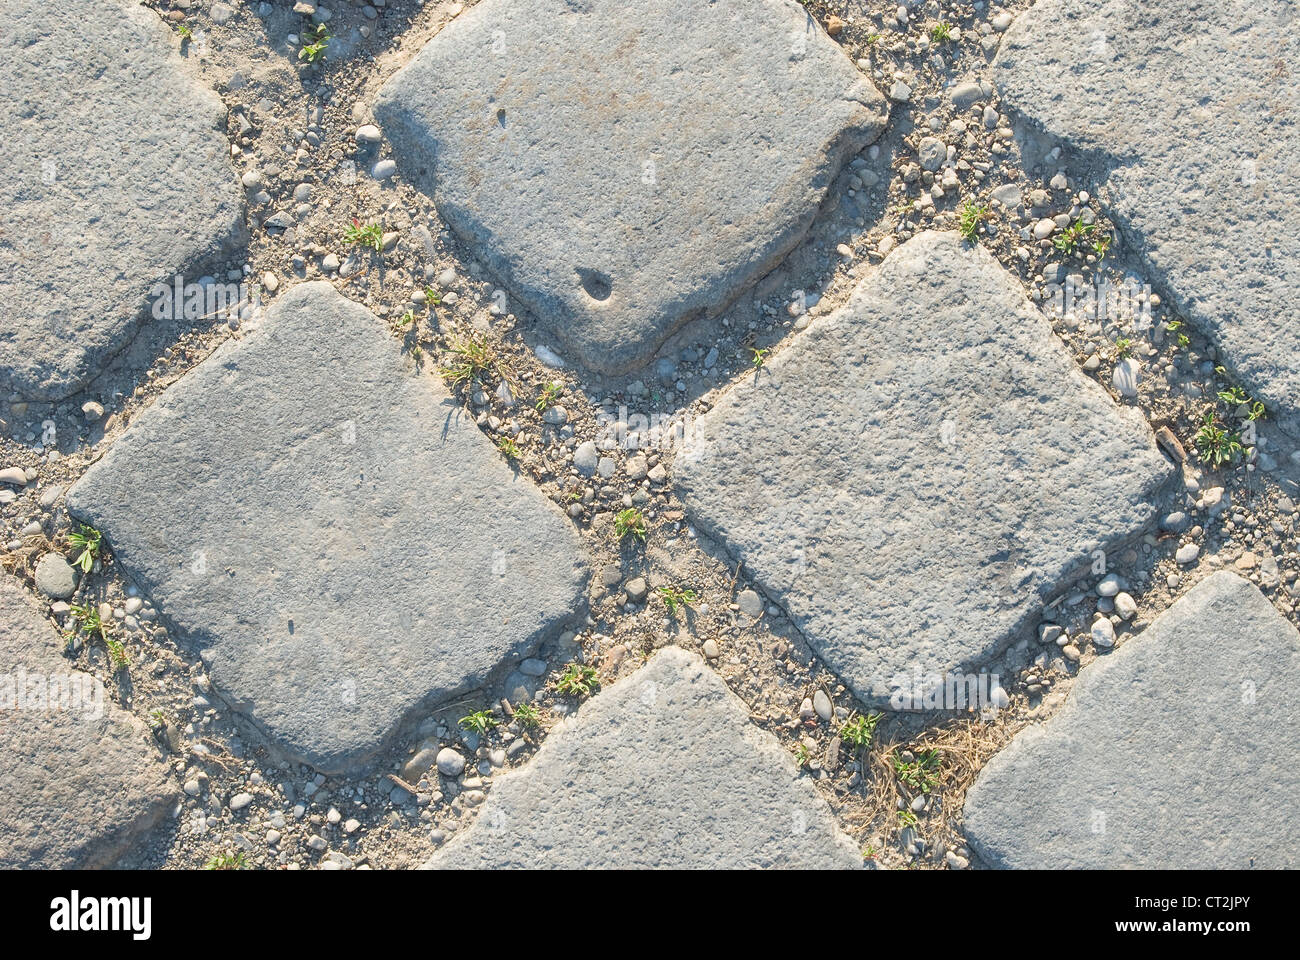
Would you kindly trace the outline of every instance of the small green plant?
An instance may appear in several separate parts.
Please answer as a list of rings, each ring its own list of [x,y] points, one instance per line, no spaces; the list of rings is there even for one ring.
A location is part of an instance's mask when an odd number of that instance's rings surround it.
[[[326,25],[322,23],[307,29],[302,36],[304,43],[298,54],[298,58],[309,63],[315,63],[324,58],[330,37]]]
[[[869,33],[865,38],[865,42],[867,46],[873,46],[877,44],[881,38],[880,33]]]
[[[797,767],[801,769],[807,766],[810,762],[811,756],[805,744],[801,742],[796,749],[794,753]]]
[[[525,702],[515,706],[513,709],[514,718],[519,722],[522,727],[531,729],[540,726],[541,718],[540,712],[535,705],[529,702]]]
[[[584,697],[589,696],[598,685],[597,672],[593,667],[575,663],[568,664],[564,671],[555,683],[556,691],[563,695]]]
[[[968,241],[975,242],[977,238],[979,224],[989,217],[991,208],[987,205],[981,205],[972,200],[966,200],[959,211],[959,231],[962,237]]]
[[[1052,243],[1059,250],[1068,255],[1076,253],[1080,245],[1085,241],[1087,237],[1095,231],[1095,224],[1084,224],[1080,218],[1073,223],[1062,229]]]
[[[1109,235],[1101,236],[1094,240],[1091,246],[1092,251],[1099,261],[1105,258],[1109,250],[1112,240]]]
[[[431,305],[440,305],[442,301],[440,293],[427,285],[424,289],[425,303]]]
[[[544,386],[535,404],[535,408],[539,414],[555,404],[563,390],[563,385],[555,381]]]
[[[1200,459],[1216,468],[1235,461],[1244,455],[1245,451],[1240,439],[1240,435],[1229,431],[1219,423],[1212,408],[1204,413],[1201,426],[1194,438],[1194,443]]]
[[[391,321],[391,327],[394,333],[400,333],[413,325],[415,321],[414,311],[408,310],[405,313]]]
[[[615,530],[616,536],[620,541],[630,536],[645,543],[647,531],[645,518],[639,509],[632,507],[620,511],[615,518]]]
[[[751,347],[752,359],[752,364],[755,370],[759,370],[763,367],[770,352],[770,348],[755,348]]]
[[[1243,389],[1237,386],[1234,386],[1229,388],[1219,391],[1217,395],[1220,400],[1230,405],[1234,406],[1246,404],[1250,399]]]
[[[377,253],[382,251],[383,226],[378,223],[362,224],[359,219],[353,218],[351,224],[345,229],[343,239],[347,244],[369,248]]]
[[[915,813],[909,809],[905,808],[896,812],[903,827],[910,827],[914,829],[918,827],[919,821]]]
[[[497,443],[498,449],[510,460],[518,460],[521,456],[521,449],[512,437],[501,437]]]
[[[101,618],[98,608],[89,604],[71,604],[70,609],[74,626],[69,635],[69,640],[73,639],[79,633],[84,635],[89,639],[107,639],[107,629]]]
[[[189,26],[183,23],[177,23],[177,31],[182,43],[192,42],[194,38],[193,33]]]
[[[245,852],[231,853],[227,851],[213,856],[205,863],[205,870],[215,871],[220,870],[239,870],[246,869],[248,865]]]
[[[453,358],[453,362],[442,368],[441,373],[444,378],[453,385],[467,384],[472,381],[481,379],[496,363],[496,355],[490,341],[485,333],[470,333],[466,339],[453,343],[448,349]]]
[[[935,43],[948,43],[952,41],[953,35],[953,29],[950,23],[940,21],[933,26],[930,31],[930,39]]]
[[[490,730],[500,725],[498,720],[488,710],[480,710],[461,718],[458,722],[462,728],[475,733],[481,737],[486,735]]]
[[[1267,416],[1267,411],[1265,405],[1260,401],[1252,401],[1250,407],[1247,419],[1251,421],[1257,421],[1263,419]]]
[[[115,670],[125,669],[131,664],[122,641],[105,636],[104,643],[108,653],[110,661]]]
[[[81,569],[84,574],[89,574],[93,568],[95,561],[99,555],[102,547],[102,534],[94,528],[85,524],[80,524],[79,529],[69,535],[69,542],[74,549],[80,549],[80,553],[72,562]]]
[[[939,782],[939,771],[942,753],[936,749],[917,751],[912,761],[904,761],[897,755],[893,756],[892,761],[895,773],[899,780],[913,790],[928,794]]]
[[[658,587],[656,591],[664,603],[671,617],[676,618],[679,607],[689,606],[698,601],[698,593],[692,589],[682,589],[672,585]]]
[[[868,844],[862,848],[862,856],[864,860],[875,860],[877,856],[877,852],[874,846],[870,844]]]
[[[1120,337],[1116,341],[1116,354],[1118,359],[1124,359],[1132,356],[1132,339]]]
[[[156,732],[167,726],[167,720],[165,711],[160,708],[156,708],[148,713],[148,721],[150,728]]]
[[[1175,341],[1177,346],[1181,348],[1186,348],[1190,343],[1188,336],[1183,332],[1184,323],[1180,320],[1168,321],[1167,327],[1168,331],[1175,334]]]
[[[877,713],[864,715],[860,714],[853,716],[841,727],[840,734],[841,740],[857,751],[862,751],[870,745],[877,725],[884,715]]]

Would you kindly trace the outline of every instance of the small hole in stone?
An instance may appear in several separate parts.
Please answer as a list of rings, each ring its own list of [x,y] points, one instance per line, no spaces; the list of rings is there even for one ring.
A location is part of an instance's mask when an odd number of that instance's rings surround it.
[[[500,126],[504,128],[506,124],[506,112],[504,108],[498,108],[496,115]]]
[[[607,300],[612,295],[612,282],[609,276],[599,271],[583,268],[577,268],[576,272],[584,290],[592,299],[599,301]]]

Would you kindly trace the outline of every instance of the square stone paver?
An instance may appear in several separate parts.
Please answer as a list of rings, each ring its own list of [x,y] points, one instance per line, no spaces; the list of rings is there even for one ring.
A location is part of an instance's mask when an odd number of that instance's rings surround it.
[[[1300,682],[1300,635],[1252,584],[1224,570],[1208,577],[1121,648],[1083,669],[1061,710],[1045,723],[1022,732],[985,766],[966,799],[964,820],[968,840],[986,861],[995,866],[1036,869],[1116,869],[1294,869],[1300,862],[1297,798],[1300,794],[1300,715],[1294,697]]]
[[[641,669],[594,696],[573,716],[551,731],[533,760],[497,780],[475,822],[425,864],[432,868],[630,869],[855,868],[863,864],[854,842],[840,831],[829,809],[776,738],[750,724],[746,707],[698,655],[668,646]]]
[[[840,164],[880,134],[888,114],[882,97],[810,16],[790,0],[732,0],[720,4],[687,0],[484,0],[447,25],[380,92],[374,109],[404,174],[431,192],[444,219],[585,366],[613,373],[642,364],[685,319],[723,308],[799,243]]]
[[[0,869],[67,869],[107,867],[180,799],[180,792],[146,726],[113,703],[110,692],[95,677],[74,668],[60,653],[64,643],[17,581],[0,572]]]
[[[981,665],[1026,631],[1043,606],[1096,557],[1139,535],[1154,515],[1153,499],[1172,473],[1139,412],[1117,407],[1100,385],[1084,376],[1020,286],[984,249],[967,247],[955,233],[929,232],[904,243],[859,285],[845,306],[798,334],[756,373],[742,380],[696,421],[675,463],[676,484],[692,519],[723,544],[772,600],[781,605],[821,656],[862,697],[879,701],[902,689],[921,695],[931,678]]]
[[[995,79],[1008,104],[1075,148],[1109,157],[1114,165],[1109,180],[1109,211],[1190,320],[1212,337],[1227,363],[1256,395],[1282,410],[1288,427],[1300,434],[1300,318],[1293,293],[1300,280],[1300,136],[1300,89],[1288,73],[1300,57],[1300,18],[1292,0],[1261,0],[1247,4],[1198,4],[1190,17],[1187,0],[1042,0],[1016,19],[1002,41],[995,65]]]
[[[555,624],[574,613],[587,574],[580,544],[569,520],[527,480],[515,474],[434,375],[417,371],[379,319],[323,282],[298,285],[276,301],[263,325],[243,339],[226,343],[149,407],[69,492],[69,512],[103,530],[117,558],[206,662],[216,691],[294,756],[327,773],[355,767],[377,749],[405,716],[479,684],[502,660],[526,657]]]
[[[59,399],[75,391],[133,337],[151,302],[151,287],[217,257],[243,237],[242,199],[224,131],[226,111],[218,97],[188,74],[177,53],[175,36],[154,11],[117,0],[0,0],[0,85],[7,103],[0,115],[0,137],[11,149],[10,171],[0,181],[0,387],[29,399]]]

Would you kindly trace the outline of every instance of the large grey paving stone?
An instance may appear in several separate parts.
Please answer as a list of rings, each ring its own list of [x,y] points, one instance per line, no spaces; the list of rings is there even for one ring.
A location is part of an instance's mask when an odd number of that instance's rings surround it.
[[[575,607],[587,575],[581,547],[570,522],[524,478],[514,473],[435,376],[417,371],[380,320],[321,281],[297,286],[282,297],[247,339],[227,342],[147,409],[69,492],[69,512],[103,530],[121,563],[206,660],[216,690],[292,754],[329,773],[363,763],[408,713],[477,685],[503,660],[525,657]]]
[[[154,11],[117,0],[0,0],[0,85],[7,103],[0,115],[0,136],[10,153],[8,174],[0,180],[0,387],[32,399],[58,399],[73,392],[129,341],[148,312],[151,287],[228,250],[243,235],[242,202],[224,134],[225,111],[218,97],[185,72],[172,34]]]
[[[1114,168],[1109,178],[1116,220],[1188,317],[1220,345],[1225,359],[1255,393],[1284,412],[1293,429],[1300,409],[1300,318],[1293,293],[1300,280],[1300,140],[1300,91],[1286,66],[1300,60],[1300,19],[1291,0],[1262,0],[1250,3],[1189,3],[1185,0],[1042,0],[1016,19],[1000,44],[994,75],[1009,104],[1055,136],[1108,157]]]
[[[1146,631],[1083,670],[1061,710],[1045,723],[1022,732],[987,764],[967,796],[964,814],[965,835],[985,860],[995,866],[1025,868],[1296,868],[1300,843],[1300,715],[1294,696],[1300,681],[1300,635],[1252,584],[1224,570],[1208,577],[1161,615]]]
[[[895,689],[922,692],[927,677],[980,665],[1021,634],[1053,594],[1102,551],[1138,535],[1154,515],[1152,497],[1172,473],[1139,412],[1118,408],[1100,386],[1083,375],[1017,282],[984,249],[964,246],[956,233],[928,232],[905,243],[858,285],[847,304],[807,330],[697,420],[675,460],[676,485],[691,515],[789,615],[825,661],[863,698],[883,700]]]
[[[797,244],[843,160],[879,136],[888,112],[882,97],[811,17],[790,0],[582,0],[484,0],[442,29],[380,92],[374,108],[403,171],[433,195],[442,216],[501,280],[546,324],[581,363],[603,372],[619,372],[644,362],[686,319],[723,308]]]
[[[529,764],[498,779],[474,824],[426,863],[429,868],[522,868],[579,869],[652,868],[704,869],[861,867],[862,857],[778,740],[749,723],[747,708],[697,655],[669,646],[638,671],[597,695],[552,731]]]
[[[56,869],[105,867],[110,864],[177,802],[181,795],[146,725],[118,707],[98,679],[76,669],[59,654],[64,644],[15,579],[0,573],[0,869]]]

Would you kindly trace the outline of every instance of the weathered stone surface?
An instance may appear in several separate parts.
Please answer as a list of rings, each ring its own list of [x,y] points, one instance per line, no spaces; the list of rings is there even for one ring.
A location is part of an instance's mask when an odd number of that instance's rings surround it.
[[[1300,682],[1300,635],[1250,583],[1227,571],[1211,575],[1171,607],[1144,632],[1083,670],[1061,710],[1044,724],[1022,732],[987,764],[969,793],[965,807],[965,832],[975,849],[993,866],[1028,868],[1295,868],[1300,862],[1296,806],[1300,788],[1300,718],[1293,695]]]
[[[676,460],[676,484],[694,520],[721,542],[860,696],[877,699],[918,684],[903,681],[981,664],[1018,635],[1065,580],[1091,561],[1092,551],[1135,537],[1155,514],[1149,500],[1171,473],[1140,414],[1117,408],[1102,388],[1081,373],[1017,282],[983,249],[965,247],[955,233],[928,233],[909,240],[858,286],[846,307],[817,322],[699,418]]]
[[[433,868],[673,868],[698,869],[756,868],[853,868],[861,865],[861,855],[776,739],[749,723],[747,708],[696,655],[671,646],[658,653],[646,666],[594,697],[549,734],[532,762],[498,779],[475,823],[425,864]]]
[[[129,340],[146,314],[151,286],[215,256],[237,240],[242,231],[241,200],[223,131],[226,113],[219,99],[185,71],[168,31],[155,12],[131,3],[78,0],[52,4],[34,0],[0,0],[0,85],[9,100],[0,117],[0,137],[12,152],[9,174],[0,183],[0,389],[36,399],[58,399],[72,392]]]
[[[69,511],[104,531],[118,559],[207,661],[216,690],[292,753],[326,772],[355,766],[366,758],[408,712],[476,685],[503,660],[527,657],[551,626],[572,613],[586,577],[579,541],[567,519],[528,482],[514,473],[434,376],[417,372],[378,318],[322,282],[304,284],[282,295],[259,330],[224,345],[147,409],[69,492]]]
[[[1135,5],[1124,0],[1045,0],[1015,19],[1000,48],[994,75],[1008,102],[1053,135],[1111,158],[1110,211],[1191,320],[1216,340],[1229,364],[1261,398],[1284,409],[1294,429],[1300,407],[1300,325],[1292,294],[1300,278],[1300,131],[1293,119],[1300,110],[1300,93],[1283,66],[1300,60],[1300,26],[1295,5],[1287,0],[1264,0],[1250,4],[1196,4],[1191,31],[1187,0],[1153,0]]]
[[[14,578],[0,573],[0,869],[34,868],[48,869],[107,867],[179,798],[180,793],[145,725],[117,707],[96,678],[75,669],[60,654],[63,643]]]
[[[486,0],[447,25],[382,89],[374,108],[405,174],[432,192],[443,218],[584,365],[609,373],[642,364],[685,319],[724,307],[800,241],[841,162],[880,134],[886,115],[884,100],[812,18],[790,0],[730,0],[725,4],[678,0]]]

